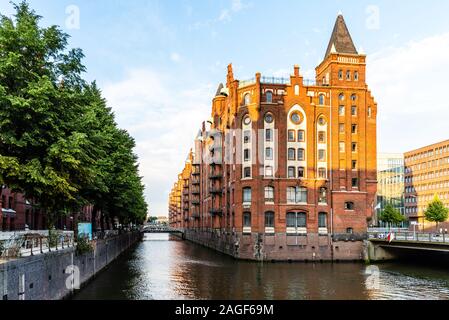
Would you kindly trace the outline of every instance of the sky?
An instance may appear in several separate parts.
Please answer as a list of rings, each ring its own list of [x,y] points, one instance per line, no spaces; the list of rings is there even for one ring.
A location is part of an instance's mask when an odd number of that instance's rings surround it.
[[[32,8],[43,17],[41,26],[58,25],[71,36],[69,46],[84,49],[86,70],[85,78],[90,81],[96,80],[110,106],[115,112],[118,124],[129,131],[136,140],[136,152],[140,159],[140,172],[143,177],[151,215],[166,215],[168,194],[184,163],[202,122],[210,117],[211,102],[219,82],[225,82],[227,64],[233,63],[235,77],[240,80],[251,78],[258,72],[268,76],[290,76],[295,64],[299,65],[305,78],[314,79],[314,69],[323,59],[337,14],[342,12],[358,51],[367,54],[367,83],[378,104],[378,152],[400,153],[449,138],[449,100],[446,93],[449,73],[449,1],[435,0],[420,1],[416,0],[326,0],[316,1],[282,0],[68,0],[28,0]],[[11,16],[14,9],[8,0],[0,0],[0,13]]]

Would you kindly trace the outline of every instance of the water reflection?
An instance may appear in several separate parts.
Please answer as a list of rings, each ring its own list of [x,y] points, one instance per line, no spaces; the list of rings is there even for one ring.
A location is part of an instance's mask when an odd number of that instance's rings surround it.
[[[120,258],[75,297],[77,299],[133,299],[137,300],[160,299],[282,299],[298,300],[309,299],[335,299],[342,300],[365,299],[449,299],[449,273],[443,269],[437,269],[429,267],[414,267],[398,264],[379,264],[378,287],[373,289],[366,285],[367,277],[365,265],[355,263],[325,264],[302,264],[241,262],[194,244],[180,240],[167,234],[147,234],[145,240]]]

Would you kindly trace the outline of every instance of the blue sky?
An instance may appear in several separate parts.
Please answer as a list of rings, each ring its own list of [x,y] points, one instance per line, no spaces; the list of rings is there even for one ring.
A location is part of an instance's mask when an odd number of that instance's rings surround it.
[[[166,201],[169,190],[178,172],[182,167],[193,138],[202,121],[209,116],[211,99],[219,82],[225,81],[226,65],[232,61],[236,77],[243,79],[252,77],[258,71],[265,75],[288,76],[295,64],[299,64],[305,77],[313,78],[313,69],[323,57],[338,11],[343,13],[356,46],[368,55],[368,83],[379,105],[379,152],[401,152],[441,140],[449,138],[446,120],[449,115],[447,98],[441,99],[446,91],[447,75],[449,71],[449,34],[449,1],[359,1],[343,0],[313,1],[225,0],[166,0],[156,1],[132,0],[30,0],[31,5],[43,18],[42,25],[59,24],[63,30],[71,35],[70,46],[83,48],[86,57],[84,62],[88,69],[86,79],[96,80],[116,113],[119,124],[130,131],[137,141],[136,151],[141,158],[141,173],[145,178],[147,197],[152,214],[166,214]],[[0,11],[8,16],[13,12],[8,0],[0,0]],[[79,25],[73,23],[73,4],[79,12]]]

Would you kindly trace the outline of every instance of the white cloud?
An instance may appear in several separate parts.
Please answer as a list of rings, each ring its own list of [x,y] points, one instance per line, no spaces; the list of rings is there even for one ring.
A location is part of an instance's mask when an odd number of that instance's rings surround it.
[[[231,16],[229,10],[225,9],[223,9],[220,14],[218,18],[218,21],[229,21],[231,20]]]
[[[449,32],[416,41],[410,42],[401,47],[389,48],[377,53],[368,56],[367,69],[367,81],[378,104],[378,149],[382,152],[401,152],[413,149],[449,138],[449,131],[446,120],[449,113],[449,108],[446,97],[447,83],[449,72],[449,60],[446,55],[449,50]]]
[[[219,14],[217,18],[210,19],[205,21],[198,21],[188,27],[190,31],[212,26],[213,25],[219,22],[223,23],[231,21],[233,15],[244,10],[252,7],[254,5],[251,3],[245,3],[241,0],[231,0],[230,7],[222,9]]]
[[[178,53],[174,52],[172,54],[171,52],[170,58],[172,61],[177,63],[181,61],[181,57]]]
[[[129,71],[122,81],[106,84],[103,91],[109,106],[113,108],[119,125],[128,130],[137,142],[136,152],[139,156],[140,166],[140,173],[144,178],[147,199],[150,205],[151,214],[158,215],[167,213],[167,204],[168,192],[171,188],[183,166],[183,162],[193,144],[193,140],[201,125],[201,121],[209,117],[210,109],[210,99],[214,90],[213,85],[202,85],[191,88],[178,84],[176,79],[149,69]]]

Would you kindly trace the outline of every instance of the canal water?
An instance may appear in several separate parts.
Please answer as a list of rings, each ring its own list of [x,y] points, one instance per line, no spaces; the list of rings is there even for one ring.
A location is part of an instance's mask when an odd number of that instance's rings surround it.
[[[269,300],[288,300],[329,299],[335,300],[396,299],[449,299],[449,271],[448,267],[402,263],[387,263],[369,266],[359,263],[263,263],[238,261],[227,256],[167,234],[146,234],[144,240],[123,255],[76,295],[73,299],[93,300],[97,299],[144,300],[198,299]]]

